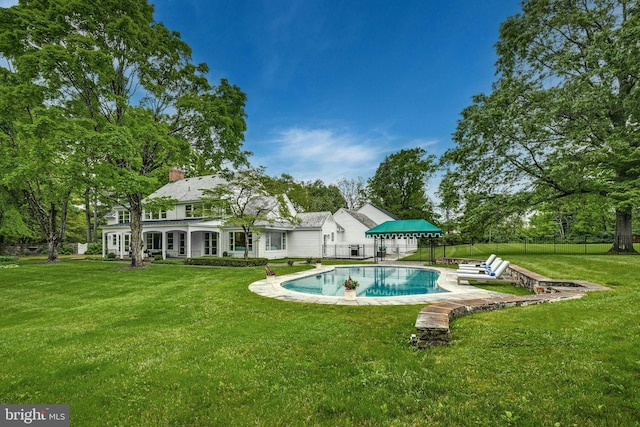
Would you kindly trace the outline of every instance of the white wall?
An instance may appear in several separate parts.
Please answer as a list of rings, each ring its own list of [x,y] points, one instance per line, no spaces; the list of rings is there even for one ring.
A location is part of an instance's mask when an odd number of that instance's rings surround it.
[[[293,257],[299,257],[306,258],[304,257],[320,258],[322,255],[322,230],[318,229],[313,230],[297,230],[289,232],[287,244],[288,251],[288,256]]]
[[[363,224],[348,213],[343,210],[345,209],[339,209],[334,216],[336,222],[342,226],[345,230],[342,234],[342,241],[335,243],[358,244],[364,244],[371,243],[371,240],[365,237],[365,232],[369,229]]]

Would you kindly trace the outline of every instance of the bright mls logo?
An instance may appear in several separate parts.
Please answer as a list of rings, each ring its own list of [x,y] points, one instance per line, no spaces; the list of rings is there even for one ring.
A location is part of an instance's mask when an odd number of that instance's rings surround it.
[[[69,405],[15,405],[0,405],[0,427],[19,426],[23,426],[28,425],[42,427],[70,427],[69,416]]]

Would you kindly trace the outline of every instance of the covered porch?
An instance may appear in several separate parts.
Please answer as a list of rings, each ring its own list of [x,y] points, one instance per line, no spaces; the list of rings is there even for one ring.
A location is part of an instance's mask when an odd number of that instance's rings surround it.
[[[214,256],[221,257],[225,251],[223,247],[223,231],[217,228],[201,227],[190,225],[168,225],[159,225],[151,226],[144,225],[143,234],[143,250],[147,256],[161,255],[162,259],[173,258],[190,258],[206,256]],[[129,227],[108,227],[103,229],[102,244],[102,253],[103,257],[110,253],[114,253],[118,259],[130,258],[131,232]]]

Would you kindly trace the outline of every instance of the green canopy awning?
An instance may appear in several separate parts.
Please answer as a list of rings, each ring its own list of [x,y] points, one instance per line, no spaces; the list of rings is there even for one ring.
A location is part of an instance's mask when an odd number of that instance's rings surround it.
[[[378,237],[386,239],[401,238],[443,237],[443,231],[427,221],[422,219],[417,219],[415,220],[402,220],[388,221],[370,229],[365,232],[366,237]]]

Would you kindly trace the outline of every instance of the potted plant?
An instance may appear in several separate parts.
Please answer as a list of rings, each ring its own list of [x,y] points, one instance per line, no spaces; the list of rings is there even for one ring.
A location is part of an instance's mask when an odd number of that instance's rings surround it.
[[[345,299],[348,300],[355,300],[356,298],[356,290],[359,285],[359,282],[353,279],[349,276],[348,279],[346,279],[344,283],[345,291]]]
[[[321,268],[322,264],[322,261],[319,257],[318,260],[317,258],[315,262],[316,264],[316,268]]]
[[[265,266],[265,271],[267,283],[273,283],[276,275],[276,272],[268,265]]]

